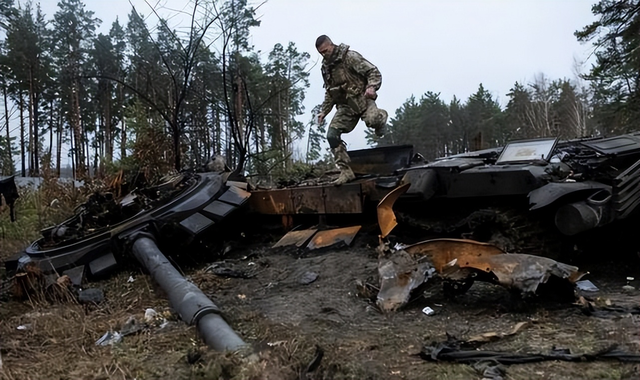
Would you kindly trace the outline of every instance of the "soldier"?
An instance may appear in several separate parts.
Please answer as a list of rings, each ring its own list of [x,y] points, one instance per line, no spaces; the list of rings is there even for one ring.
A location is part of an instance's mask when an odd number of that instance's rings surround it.
[[[376,136],[383,136],[388,115],[385,110],[377,108],[375,101],[377,97],[377,91],[381,85],[381,74],[378,68],[365,59],[361,54],[352,50],[345,44],[335,45],[328,36],[322,35],[316,39],[316,48],[323,57],[322,70],[325,92],[325,96],[318,119],[318,123],[323,123],[325,117],[336,104],[337,111],[328,128],[327,139],[333,154],[336,166],[340,169],[340,175],[333,183],[338,186],[356,178],[349,165],[350,161],[345,145],[341,138],[341,134],[351,132],[355,127],[359,119],[363,120],[367,127],[374,129]]]

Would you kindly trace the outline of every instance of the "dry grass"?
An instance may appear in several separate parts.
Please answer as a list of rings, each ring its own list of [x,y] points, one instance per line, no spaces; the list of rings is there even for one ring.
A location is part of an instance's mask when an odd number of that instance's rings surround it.
[[[125,336],[121,342],[110,346],[97,346],[95,342],[107,331],[119,331],[131,315],[138,321],[143,321],[145,308],[152,308],[160,312],[168,310],[167,300],[154,289],[145,276],[139,275],[134,283],[127,282],[129,274],[122,273],[111,279],[91,285],[105,290],[105,301],[98,305],[81,305],[74,302],[54,303],[43,301],[12,302],[4,304],[0,329],[3,368],[1,372],[3,379],[145,379],[227,378],[251,378],[247,377],[236,377],[240,371],[251,375],[251,362],[244,365],[241,356],[211,352],[204,347],[196,334],[196,330],[173,317],[166,327],[161,328],[156,324],[151,324],[139,333]],[[24,331],[17,326],[24,326]]]
[[[4,259],[28,246],[32,241],[40,237],[40,230],[44,228],[60,222],[73,214],[74,208],[86,198],[89,187],[81,189],[76,188],[70,183],[60,183],[54,180],[45,180],[38,189],[24,188],[19,188],[19,197],[15,204],[17,218],[16,222],[11,222],[7,206],[0,207],[0,259]]]

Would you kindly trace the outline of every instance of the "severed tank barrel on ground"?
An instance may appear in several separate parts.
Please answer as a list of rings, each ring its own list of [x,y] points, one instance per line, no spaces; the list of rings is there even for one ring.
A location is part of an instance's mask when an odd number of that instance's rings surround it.
[[[246,343],[237,335],[221,316],[219,308],[196,286],[181,275],[159,249],[150,235],[140,234],[133,237],[132,251],[137,260],[145,267],[153,278],[168,295],[171,306],[180,316],[182,320],[191,325],[195,324],[200,334],[208,346],[219,351],[233,351],[246,347]]]

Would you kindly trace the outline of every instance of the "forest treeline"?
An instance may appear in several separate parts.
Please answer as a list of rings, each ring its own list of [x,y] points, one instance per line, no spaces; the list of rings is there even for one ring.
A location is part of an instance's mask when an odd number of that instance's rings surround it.
[[[48,19],[37,3],[5,0],[0,3],[0,28],[5,32],[0,43],[0,174],[40,175],[45,168],[59,175],[62,165],[70,160],[75,177],[100,176],[120,167],[138,167],[152,174],[201,166],[214,154],[224,155],[230,168],[252,175],[283,176],[297,167],[326,157],[322,150],[326,126],[298,120],[305,112],[303,104],[308,84],[310,54],[300,50],[292,43],[277,44],[263,59],[247,41],[259,25],[254,7],[246,0],[192,0],[183,17],[189,18],[188,27],[175,29],[152,8],[144,10],[159,22],[149,26],[148,18],[132,7],[126,20],[113,20],[108,34],[96,33],[101,23],[81,0],[59,0],[57,11]],[[387,134],[382,138],[367,134],[369,145],[410,144],[428,159],[502,144],[513,139],[553,136],[572,138],[623,133],[637,130],[640,71],[640,0],[602,0],[591,7],[598,20],[575,33],[577,40],[594,45],[593,64],[587,73],[576,79],[550,79],[539,73],[530,83],[514,83],[503,108],[483,85],[467,99],[442,100],[435,89],[427,90],[418,98],[411,95],[390,119]]]

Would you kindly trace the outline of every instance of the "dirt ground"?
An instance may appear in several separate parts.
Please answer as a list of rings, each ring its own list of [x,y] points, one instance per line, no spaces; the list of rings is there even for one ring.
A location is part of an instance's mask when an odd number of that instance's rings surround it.
[[[358,283],[378,284],[375,230],[364,228],[349,247],[307,252],[271,247],[282,235],[277,233],[246,236],[231,246],[224,257],[215,257],[185,271],[188,278],[201,288],[223,311],[224,318],[251,347],[244,353],[218,353],[206,348],[198,338],[196,329],[174,318],[162,291],[134,265],[125,265],[118,274],[86,286],[104,290],[105,300],[98,304],[79,304],[73,299],[8,301],[0,302],[0,347],[2,379],[418,379],[483,379],[482,372],[471,365],[424,361],[418,354],[424,345],[446,340],[448,334],[462,340],[487,333],[505,334],[524,321],[518,332],[481,345],[481,349],[519,353],[546,353],[555,348],[569,349],[573,353],[594,353],[616,344],[627,353],[640,354],[640,315],[632,311],[640,304],[640,290],[623,290],[629,276],[635,278],[629,284],[640,288],[640,259],[635,255],[614,258],[607,252],[583,262],[575,262],[601,291],[584,295],[596,306],[609,309],[598,315],[586,315],[579,304],[542,298],[525,301],[516,299],[505,289],[491,284],[475,283],[467,293],[453,298],[445,297],[440,283],[435,280],[415,295],[406,307],[394,313],[381,313]],[[505,365],[505,379],[640,379],[640,364],[611,361],[577,362],[558,361]],[[169,322],[161,328],[158,319],[143,325],[141,331],[124,337],[121,342],[105,347],[95,343],[106,331],[121,331],[128,318],[133,315],[140,324],[147,307],[163,314]],[[324,354],[318,366],[310,365],[320,348]],[[435,314],[427,315],[421,311],[426,305],[434,309]],[[216,268],[227,268],[225,277],[214,274]]]

